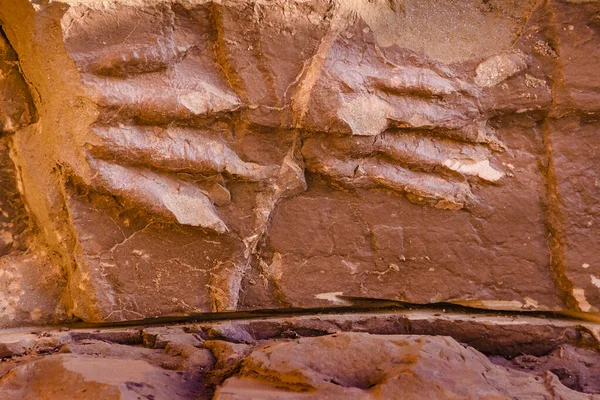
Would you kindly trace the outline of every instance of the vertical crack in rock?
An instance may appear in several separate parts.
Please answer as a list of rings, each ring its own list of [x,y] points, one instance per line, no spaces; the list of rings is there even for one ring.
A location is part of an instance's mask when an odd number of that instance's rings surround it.
[[[332,6],[332,15],[329,30],[321,40],[316,52],[305,65],[297,80],[297,89],[291,100],[293,135],[291,148],[287,152],[277,175],[272,181],[270,187],[263,193],[259,194],[255,211],[255,227],[252,234],[243,240],[246,247],[245,255],[246,259],[243,271],[239,276],[240,282],[246,272],[250,268],[251,258],[257,251],[257,247],[267,232],[271,217],[278,203],[281,199],[294,196],[306,190],[307,186],[304,168],[304,161],[301,153],[302,139],[301,127],[304,116],[308,108],[312,89],[318,80],[322,72],[324,62],[331,46],[343,28],[351,22],[351,18],[343,19],[349,16],[339,11],[341,7],[337,4]],[[282,273],[268,275],[281,299],[284,293],[280,290],[279,281]],[[281,268],[281,259],[274,258],[271,265],[277,265],[277,269]],[[266,265],[263,260],[258,260],[262,268]],[[237,292],[235,304],[240,296]],[[271,76],[266,70],[264,75]]]
[[[562,293],[566,304],[569,309],[587,312],[592,308],[586,300],[582,289],[576,289],[566,273],[564,241],[565,234],[564,227],[564,214],[562,210],[563,206],[558,191],[558,184],[555,171],[555,164],[549,126],[549,120],[544,121],[543,130],[543,137],[548,165],[545,171],[546,185],[546,215],[548,230],[548,244],[550,252],[550,267],[552,270],[552,275],[558,288]]]
[[[270,263],[268,263],[260,257],[258,261],[260,274],[263,280],[263,287],[268,290],[270,284],[272,287],[272,291],[278,302],[278,305],[283,308],[291,308],[293,307],[292,303],[287,300],[285,292],[281,286],[281,280],[283,273],[283,259],[281,253],[275,252]]]
[[[232,67],[225,49],[226,49],[226,37],[222,9],[223,5],[211,2],[210,7],[210,16],[216,32],[216,40],[214,46],[214,51],[219,65],[229,84],[240,98],[244,104],[248,104],[248,96],[242,79],[236,70]]]
[[[343,7],[341,3],[334,3],[330,12],[330,18],[328,31],[321,40],[317,50],[308,63],[303,76],[299,82],[297,91],[292,97],[293,126],[300,129],[305,116],[308,110],[308,104],[311,99],[312,91],[322,74],[324,64],[329,54],[330,49],[341,32],[355,21],[356,17]]]
[[[217,263],[210,273],[210,280],[207,287],[210,294],[211,308],[213,312],[237,310],[238,302],[242,288],[242,280],[250,265],[251,254],[254,250],[248,251],[250,245],[255,246],[256,242],[249,245],[247,237],[244,241],[245,248],[243,258],[232,256],[232,260]],[[214,47],[217,62],[223,73],[227,82],[244,104],[248,104],[249,100],[246,87],[242,78],[231,64],[226,50],[227,46],[222,4],[210,3],[210,17],[216,32],[216,39]],[[250,125],[245,117],[237,122],[238,127],[244,129]]]
[[[351,22],[351,18],[344,20],[345,13],[340,12],[340,5],[335,3],[330,11],[332,15],[328,31],[321,40],[316,52],[305,64],[297,79],[287,87],[297,83],[296,93],[291,97],[292,123],[292,144],[285,157],[278,173],[268,190],[258,196],[257,206],[254,213],[256,222],[253,234],[244,239],[246,247],[245,255],[247,259],[246,264],[240,276],[240,281],[250,266],[251,258],[257,252],[257,247],[267,232],[272,213],[281,199],[294,196],[306,190],[307,186],[304,168],[304,161],[301,153],[302,141],[301,125],[311,97],[311,91],[322,73],[323,65],[331,46],[344,27]],[[272,269],[280,271],[282,260],[275,255],[271,264],[272,268],[262,260],[259,261],[261,269],[266,272],[275,289],[276,296],[286,303],[279,284],[281,277],[281,272],[273,273]],[[239,292],[236,296],[236,304],[239,297]]]
[[[564,80],[562,67],[556,61],[553,66],[555,75],[552,85],[552,102],[549,113],[546,117],[543,124],[543,140],[548,165],[543,172],[546,181],[545,206],[548,231],[548,245],[550,252],[550,266],[556,286],[561,292],[567,307],[570,310],[587,312],[591,310],[591,306],[586,300],[584,290],[576,287],[568,276],[565,261],[565,224],[564,205],[559,194],[555,155],[553,149],[550,125],[553,119],[559,117],[560,109],[557,99],[557,94],[562,88]],[[549,23],[549,31],[554,48],[560,48],[560,40],[554,23]],[[549,2],[545,2],[544,7],[548,14],[547,19],[551,21],[556,18]]]
[[[274,210],[281,199],[294,196],[307,189],[304,173],[304,163],[300,152],[301,138],[299,127],[308,102],[310,98],[310,91],[321,73],[322,64],[331,44],[339,32],[339,28],[337,31],[330,31],[322,41],[316,54],[312,57],[305,75],[298,79],[298,92],[292,99],[292,113],[293,135],[292,144],[284,158],[280,170],[268,180],[268,187],[262,192],[258,194],[254,214],[254,226],[251,234],[242,239],[245,245],[243,265],[229,265],[224,270],[225,279],[217,279],[218,284],[213,284],[211,293],[217,293],[212,297],[221,298],[229,293],[229,300],[225,301],[229,306],[228,310],[236,309],[242,288],[241,283],[244,276],[251,266],[252,258],[258,251],[259,244],[268,231],[269,223]],[[241,82],[240,77],[232,69],[223,50],[226,46],[222,16],[219,12],[217,6],[213,6],[213,17],[217,27],[219,39],[217,45],[218,59],[227,76],[233,78],[233,83]],[[272,74],[264,64],[261,54],[260,40],[256,39],[253,53],[259,64],[258,68],[266,78],[270,90],[275,94],[275,88]],[[213,309],[220,311],[225,310],[214,306],[215,303],[222,304],[223,300],[213,302]],[[304,103],[297,105],[298,95]],[[222,288],[220,281],[224,282],[226,289]],[[246,98],[246,94],[240,94],[240,98]],[[277,281],[276,276],[271,277]],[[256,13],[252,18],[257,18]],[[279,286],[274,282],[275,287]]]

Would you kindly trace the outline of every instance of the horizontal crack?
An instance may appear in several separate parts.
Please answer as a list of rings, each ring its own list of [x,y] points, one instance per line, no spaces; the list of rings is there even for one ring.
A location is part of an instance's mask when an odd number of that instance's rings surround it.
[[[195,313],[186,315],[177,315],[112,322],[91,322],[79,321],[45,326],[49,328],[58,327],[77,329],[139,327],[199,322],[217,322],[265,318],[263,319],[318,315],[374,313],[417,311],[425,311],[445,313],[449,312],[470,315],[483,315],[495,317],[522,317],[546,319],[557,319],[600,323],[600,314],[568,311],[504,310],[492,310],[461,305],[445,302],[422,304],[391,300],[344,296],[337,296],[348,305],[331,307],[295,308],[265,309],[245,311]]]

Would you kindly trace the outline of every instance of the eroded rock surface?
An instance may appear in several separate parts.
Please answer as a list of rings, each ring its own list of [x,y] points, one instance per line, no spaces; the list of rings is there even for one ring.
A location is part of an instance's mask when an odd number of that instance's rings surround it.
[[[42,259],[56,284],[47,297],[56,299],[55,309],[37,307],[47,320],[68,315],[88,321],[117,321],[196,312],[342,305],[341,296],[396,300],[424,304],[446,301],[480,308],[599,312],[597,178],[598,86],[594,72],[598,55],[598,4],[561,1],[448,3],[405,1],[126,1],[62,1],[36,4],[22,0],[2,0],[0,18],[7,39],[1,47],[3,136],[0,151],[11,154],[0,178],[8,189],[0,195],[3,209],[0,254]],[[27,226],[30,244],[18,241]],[[20,288],[8,285],[9,297]]]
[[[521,355],[511,360],[507,360],[497,357],[492,358],[492,362],[502,365],[524,371],[535,371],[542,372],[549,371],[559,377],[562,383],[570,388],[581,392],[594,393],[600,393],[600,386],[595,379],[589,379],[589,376],[597,376],[598,373],[595,361],[598,356],[598,352],[590,349],[573,347],[574,346],[564,345],[554,350],[547,355],[541,357],[537,357],[529,355]]]
[[[0,329],[57,323],[76,329],[34,328],[0,333],[0,399],[43,399],[340,398],[537,398],[599,398],[600,286],[600,121],[600,2],[579,0],[446,2],[414,0],[70,0],[48,1],[0,0]],[[323,307],[346,307],[346,315],[316,315]],[[102,329],[119,321],[132,328]],[[205,321],[226,316],[234,320],[211,323]],[[286,312],[294,318],[263,318]],[[160,327],[166,321],[188,323]]]
[[[516,322],[451,315],[444,317],[484,326],[488,333],[505,333],[501,337],[490,335],[485,342],[473,342],[477,349],[486,349],[487,357],[475,349],[448,336],[406,335],[398,334],[409,325],[398,323],[402,315],[329,315],[331,316],[252,320],[237,325],[198,323],[164,326],[100,329],[41,329],[0,334],[0,394],[8,400],[35,399],[130,399],[145,398],[153,400],[223,398],[227,399],[318,398],[421,398],[441,399],[454,398],[487,398],[598,399],[597,383],[600,360],[596,344],[583,341],[568,342],[570,333],[555,336],[563,342],[555,342],[543,356],[530,354],[517,335],[506,335],[507,327]],[[561,325],[565,328],[578,328],[572,323],[539,319],[528,323],[548,331]],[[493,351],[493,347],[503,343],[500,349],[516,345],[519,355],[513,358]],[[251,339],[248,343],[238,343],[242,331]],[[590,333],[598,330],[598,324],[585,324]],[[167,344],[161,346],[149,339],[159,337]],[[409,317],[417,328],[420,316],[414,315]],[[387,334],[372,334],[384,330]],[[345,332],[358,329],[364,332]]]
[[[6,327],[45,323],[61,320],[65,317],[65,279],[61,265],[38,232],[39,228],[28,211],[28,201],[23,192],[23,174],[28,174],[15,164],[17,147],[14,136],[24,132],[33,133],[37,115],[36,109],[28,87],[20,72],[20,67],[18,57],[0,30],[0,327]]]
[[[318,338],[306,338],[284,343],[269,344],[254,351],[245,359],[238,375],[228,379],[215,393],[215,399],[272,398],[291,399],[318,398],[341,399],[368,399],[389,398],[418,399],[424,398],[435,399],[468,398],[481,399],[536,398],[579,399],[594,398],[569,389],[563,385],[549,372],[534,376],[497,366],[484,356],[471,348],[465,348],[449,337],[383,336],[353,333],[343,333]]]
[[[87,399],[91,398],[105,400],[114,399],[141,398],[172,399],[191,399],[195,392],[186,387],[185,379],[175,372],[156,367],[143,360],[81,355],[59,354],[33,361],[15,368],[1,378],[0,389],[7,400],[28,398],[45,399]]]

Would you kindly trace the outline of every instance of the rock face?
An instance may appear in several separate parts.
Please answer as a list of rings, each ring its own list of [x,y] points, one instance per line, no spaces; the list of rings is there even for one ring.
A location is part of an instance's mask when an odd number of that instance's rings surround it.
[[[22,176],[28,171],[19,170],[14,163],[16,147],[14,133],[32,134],[31,125],[37,120],[37,114],[29,89],[20,72],[17,55],[11,47],[6,38],[0,30],[0,326],[4,327],[51,322],[65,317],[64,308],[62,304],[65,294],[63,287],[65,282],[62,267],[53,256],[42,237],[36,234],[39,228],[34,223],[26,208],[26,200],[23,195]]]
[[[27,398],[50,399],[66,398],[73,399],[113,399],[136,398],[131,396],[144,396],[153,395],[159,398],[186,399],[191,397],[178,395],[172,388],[178,384],[176,376],[165,378],[165,372],[142,361],[136,360],[129,360],[125,361],[108,359],[101,359],[83,356],[58,355],[16,368],[7,376],[2,379],[5,386],[2,390],[7,399],[20,399]],[[54,381],[52,387],[48,384],[50,380]],[[150,380],[152,385],[147,384]]]
[[[60,350],[62,354],[36,358],[13,368],[0,379],[0,390],[5,400],[34,399],[97,399],[101,400],[138,399],[190,399],[203,393],[201,372],[193,369],[209,366],[213,360],[208,350],[188,349],[186,354],[169,354],[165,352],[99,341],[88,340],[63,345]],[[192,353],[204,355],[204,365],[189,363]]]
[[[285,343],[269,344],[252,352],[243,362],[239,375],[227,379],[215,394],[215,399],[319,399],[390,399],[394,398],[411,399],[454,399],[459,398],[482,399],[505,399],[518,398],[541,399],[585,399],[593,397],[567,389],[550,373],[537,377],[494,365],[483,355],[470,348],[465,348],[451,338],[406,336],[381,336],[350,333],[345,333],[318,338],[307,338]]]
[[[0,22],[7,39],[0,39],[1,176],[0,213],[0,291],[5,291],[3,326],[74,317],[90,322],[127,320],[195,312],[333,306],[343,297],[385,299],[424,304],[446,302],[491,309],[599,312],[600,302],[599,208],[599,144],[600,86],[597,75],[600,9],[597,2],[451,2],[339,0],[281,1],[50,1],[0,0]]]
[[[324,336],[291,339],[276,335],[267,340],[243,344],[224,337],[215,341],[215,331],[224,328],[209,324],[191,324],[182,326],[124,329],[54,331],[0,334],[0,345],[6,351],[0,365],[0,392],[5,400],[38,399],[155,399],[301,399],[305,398],[356,399],[426,398],[431,399],[598,399],[597,371],[600,366],[600,356],[597,351],[562,345],[546,356],[521,355],[509,361],[497,355],[489,359],[475,349],[444,336],[388,335],[342,332]],[[146,338],[159,334],[166,342],[164,348],[158,348]],[[298,320],[282,320],[274,324],[263,320],[266,330],[281,323],[298,324]]]
[[[499,364],[526,371],[550,371],[561,379],[562,383],[571,388],[578,391],[590,393],[596,393],[600,392],[600,386],[597,380],[588,378],[591,376],[598,376],[598,366],[593,362],[598,353],[589,349],[579,348],[567,345],[559,347],[546,356],[541,357],[537,357],[529,355],[521,355],[509,361],[501,358],[494,358],[493,361]]]
[[[399,0],[0,0],[0,399],[234,399],[375,398],[581,399],[600,396],[600,136],[600,3],[595,0],[459,1]]]

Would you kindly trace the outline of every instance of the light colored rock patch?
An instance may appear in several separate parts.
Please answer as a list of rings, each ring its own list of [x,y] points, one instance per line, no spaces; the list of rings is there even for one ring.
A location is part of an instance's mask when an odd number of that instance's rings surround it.
[[[173,216],[179,223],[194,226],[201,226],[205,228],[212,229],[219,233],[224,233],[228,231],[227,227],[217,214],[212,204],[206,195],[199,189],[193,185],[178,181],[156,173],[131,167],[127,168],[116,164],[108,163],[104,161],[91,159],[92,164],[98,172],[95,176],[93,185],[127,198],[154,211]]]
[[[259,263],[261,268],[261,272],[266,278],[271,279],[275,281],[280,281],[283,275],[283,267],[282,269],[283,260],[281,254],[276,252],[273,256],[271,264],[267,264],[262,258]]]
[[[590,303],[586,300],[585,293],[584,289],[580,288],[573,288],[572,293],[573,296],[577,302],[580,309],[584,312],[588,312],[590,311],[592,307]]]
[[[539,304],[539,302],[529,297],[526,296],[523,298],[525,302],[524,307],[527,308],[538,308]]]
[[[491,57],[480,63],[477,67],[475,81],[478,86],[483,87],[491,87],[496,85],[516,74],[526,69],[527,65],[524,55],[517,53],[503,53]]]
[[[36,344],[37,335],[33,334],[25,334],[21,332],[12,332],[0,334],[0,358],[22,355],[30,351]],[[0,398],[4,398],[0,396]]]
[[[0,243],[2,243],[9,244],[13,242],[13,238],[12,234],[8,231],[6,231],[2,230],[1,232],[0,230]]]
[[[182,105],[195,114],[200,115],[211,113],[235,110],[241,103],[237,97],[218,88],[206,82],[202,82],[197,84],[199,86],[197,90],[184,91],[180,94],[179,99]]]
[[[338,111],[337,114],[339,118],[348,124],[352,131],[352,135],[365,136],[375,136],[384,131],[388,127],[387,117],[390,105],[376,96],[362,95],[346,102]]]
[[[344,300],[338,296],[343,296],[343,292],[328,292],[326,293],[321,293],[314,295],[314,298],[320,300],[325,300],[335,304],[342,304],[347,305],[351,304],[348,301]]]
[[[304,191],[307,190],[307,186],[304,168],[298,164],[290,154],[289,154],[284,157],[278,176],[276,183],[275,182],[276,189],[282,197],[289,197]]]
[[[495,2],[499,12],[490,13],[483,11],[481,2],[468,0],[449,2],[414,0],[391,1],[383,0],[344,0],[340,2],[343,8],[350,10],[366,22],[380,46],[385,47],[395,45],[425,54],[427,57],[447,63],[460,62],[480,57],[487,57],[510,47],[518,37],[521,18],[528,16],[531,12],[535,3],[531,1],[507,2]]]
[[[539,79],[536,78],[528,74],[525,74],[525,83],[527,87],[534,88],[543,87],[547,87],[547,83],[545,80]]]
[[[432,71],[425,69],[407,67],[401,68],[396,67],[396,75],[392,76],[389,82],[390,87],[400,89],[410,87],[422,87],[426,82],[429,86],[429,90],[431,90],[434,95],[446,95],[456,93],[457,89],[452,82],[447,79]]]
[[[19,302],[22,296],[25,292],[22,287],[21,282],[22,276],[16,269],[0,269],[0,319],[7,319],[11,321],[15,319],[17,315]]]
[[[10,117],[6,117],[6,118],[3,125],[2,130],[6,132],[13,132],[15,129],[16,124],[14,122]],[[3,78],[3,77],[4,76],[0,75],[0,79]]]
[[[408,119],[407,121],[411,126],[417,128],[430,126],[434,123],[424,115],[422,114],[412,114]]]
[[[591,281],[593,285],[599,288],[600,288],[600,278],[599,278],[594,275],[590,275]]]
[[[448,159],[443,162],[443,165],[452,170],[467,175],[476,176],[487,181],[493,182],[497,181],[503,177],[504,173],[493,168],[490,164],[489,160],[484,160],[470,163],[462,160],[452,159]]]
[[[493,310],[519,310],[523,309],[526,305],[519,301],[515,300],[510,301],[506,300],[460,300],[458,301],[452,301],[452,303],[474,308],[479,308]]]
[[[179,99],[182,105],[195,114],[200,115],[207,113],[209,108],[207,102],[207,100],[204,94],[199,92],[194,91],[190,91],[180,95]]]
[[[223,222],[218,216],[209,200],[201,197],[191,197],[183,194],[173,193],[167,193],[162,198],[164,204],[169,211],[173,213],[179,223],[186,225],[196,226],[200,226],[212,229],[220,233],[227,233],[227,228]]]
[[[147,373],[151,373],[155,370],[149,363],[139,360],[128,360],[125,362],[115,362],[111,359],[95,358],[80,358],[70,357],[64,359],[62,366],[69,371],[82,375],[86,380],[95,381],[111,385],[120,385],[126,381],[144,381]]]

